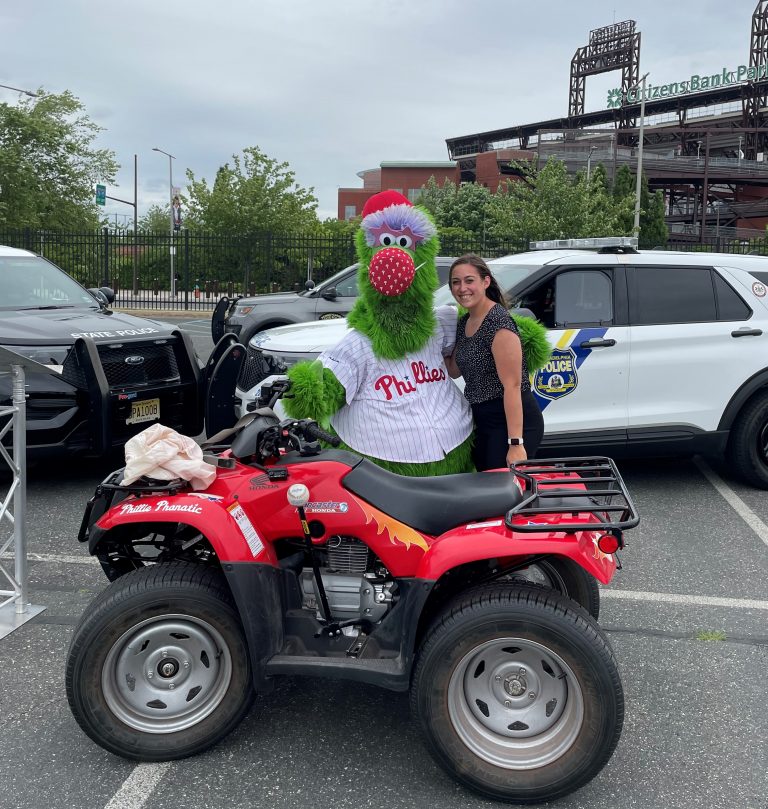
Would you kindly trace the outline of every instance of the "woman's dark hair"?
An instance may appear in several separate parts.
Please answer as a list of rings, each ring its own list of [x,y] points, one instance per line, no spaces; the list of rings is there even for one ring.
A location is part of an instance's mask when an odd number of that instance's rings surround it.
[[[451,282],[454,268],[463,264],[468,264],[476,269],[481,279],[490,278],[490,283],[486,291],[486,296],[495,302],[507,309],[508,305],[496,279],[492,274],[484,259],[472,253],[468,253],[456,259],[452,264],[449,271],[449,285]]]

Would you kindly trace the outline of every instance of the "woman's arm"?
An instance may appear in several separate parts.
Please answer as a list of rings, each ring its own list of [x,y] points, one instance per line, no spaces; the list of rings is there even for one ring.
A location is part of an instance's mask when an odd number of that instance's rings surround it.
[[[505,329],[500,329],[494,337],[492,344],[492,352],[498,376],[504,388],[504,407],[507,424],[507,437],[523,437],[523,416],[521,394],[522,364],[522,347],[519,337],[512,331]],[[507,463],[527,459],[527,454],[524,446],[508,446],[507,457]]]
[[[454,379],[462,376],[460,369],[459,369],[454,356],[454,352],[444,357],[446,368],[450,377]]]

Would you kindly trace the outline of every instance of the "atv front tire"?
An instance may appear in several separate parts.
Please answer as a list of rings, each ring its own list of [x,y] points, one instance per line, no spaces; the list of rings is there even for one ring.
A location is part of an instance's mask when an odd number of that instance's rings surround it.
[[[486,797],[522,803],[544,802],[567,795],[590,781],[608,762],[618,742],[623,724],[624,704],[622,686],[610,645],[596,622],[562,596],[538,587],[522,585],[479,588],[461,595],[431,627],[420,650],[411,689],[411,704],[434,757],[455,779]]]
[[[79,725],[97,744],[118,755],[140,761],[174,760],[204,751],[229,733],[247,713],[254,695],[248,651],[240,621],[221,573],[192,564],[161,564],[138,569],[119,578],[94,600],[77,626],[70,645],[66,670],[66,690],[70,707]]]

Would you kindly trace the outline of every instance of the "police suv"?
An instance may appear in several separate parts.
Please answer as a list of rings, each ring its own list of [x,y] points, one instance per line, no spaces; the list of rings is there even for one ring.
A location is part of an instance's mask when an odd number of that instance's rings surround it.
[[[38,364],[25,372],[27,397],[26,412],[27,448],[30,456],[68,452],[97,457],[123,445],[127,439],[157,420],[185,434],[196,436],[202,431],[201,370],[189,337],[169,324],[111,311],[106,307],[115,297],[109,288],[87,290],[51,262],[25,250],[0,246],[0,346]],[[11,355],[5,354],[0,367],[0,408],[12,405]],[[11,432],[2,439],[4,444],[11,445]]]
[[[768,489],[768,258],[727,254],[636,250],[634,239],[621,239],[562,240],[534,243],[532,251],[493,260],[488,263],[513,307],[528,308],[547,328],[553,351],[549,363],[532,377],[532,389],[545,415],[545,433],[539,456],[604,453],[620,457],[694,454],[727,457],[731,470],[749,483]],[[261,333],[250,342],[236,393],[241,413],[253,407],[263,376],[302,359],[309,359],[337,343],[346,329],[346,320],[284,327]],[[445,286],[436,292],[437,305],[454,301]]]

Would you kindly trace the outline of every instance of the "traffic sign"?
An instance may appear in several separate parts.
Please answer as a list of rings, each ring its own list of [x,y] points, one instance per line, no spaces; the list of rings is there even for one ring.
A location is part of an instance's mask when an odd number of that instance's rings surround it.
[[[106,197],[106,185],[96,184],[96,204],[103,206],[105,205]]]

